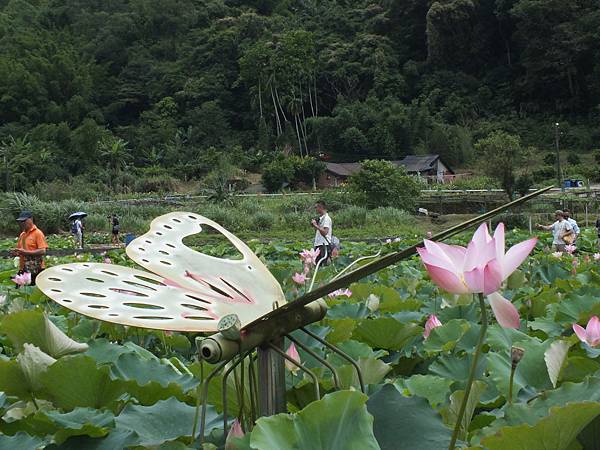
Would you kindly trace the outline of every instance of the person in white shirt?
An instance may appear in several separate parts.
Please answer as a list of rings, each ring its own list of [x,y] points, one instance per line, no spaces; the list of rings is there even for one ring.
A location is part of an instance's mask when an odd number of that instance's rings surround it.
[[[580,234],[580,228],[577,223],[571,216],[571,214],[569,210],[564,210],[565,218],[565,219],[571,226],[573,230],[575,237],[573,242],[574,244],[577,240]]]
[[[312,226],[316,229],[314,244],[314,248],[319,250],[319,255],[317,259],[317,263],[321,262],[321,266],[327,263],[330,257],[330,248],[332,240],[332,221],[330,216],[328,215],[326,206],[323,201],[318,201],[315,206],[316,211],[319,215],[319,217],[311,221]]]
[[[81,249],[83,248],[83,224],[80,218],[76,218],[74,222],[73,227],[74,236],[75,240],[76,248]]]
[[[568,244],[565,240],[566,237],[574,234],[573,229],[570,223],[565,219],[565,215],[563,211],[557,210],[555,214],[556,221],[552,224],[547,226],[537,224],[538,228],[549,231],[552,231],[553,235],[553,244],[556,251],[563,252],[565,251],[565,246]]]

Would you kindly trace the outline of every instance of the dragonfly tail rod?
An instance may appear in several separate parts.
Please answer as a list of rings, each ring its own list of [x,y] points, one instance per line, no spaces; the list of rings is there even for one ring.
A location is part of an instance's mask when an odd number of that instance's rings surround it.
[[[245,329],[249,330],[259,322],[287,313],[289,310],[299,308],[314,301],[324,297],[338,289],[349,286],[350,284],[411,256],[415,254],[417,248],[423,246],[423,241],[394,253],[389,254],[352,271],[345,275],[313,290],[275,310],[246,326]],[[446,239],[466,230],[471,227],[478,225],[516,206],[518,206],[539,195],[550,190],[553,186],[548,186],[492,210],[483,214],[452,227],[433,236],[430,240],[439,241]]]

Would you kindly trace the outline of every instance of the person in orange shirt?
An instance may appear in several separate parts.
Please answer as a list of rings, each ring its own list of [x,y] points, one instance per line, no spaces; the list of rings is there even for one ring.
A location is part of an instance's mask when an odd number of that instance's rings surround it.
[[[40,272],[45,268],[44,256],[48,247],[44,233],[33,223],[33,217],[31,212],[23,210],[17,219],[21,228],[21,232],[18,239],[17,248],[12,252],[20,258],[19,265],[20,273],[27,272],[31,273],[31,285],[35,284],[35,279]]]

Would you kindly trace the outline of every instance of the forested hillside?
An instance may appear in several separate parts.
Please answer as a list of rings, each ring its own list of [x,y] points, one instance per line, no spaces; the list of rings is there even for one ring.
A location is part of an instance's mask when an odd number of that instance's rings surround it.
[[[521,137],[522,144],[536,147],[541,159],[554,146],[554,122],[561,122],[561,146],[578,154],[600,147],[600,10],[597,0],[388,0],[384,1],[284,0],[0,0],[0,135],[3,163],[0,187],[9,190],[28,190],[35,181],[67,180],[72,177],[109,186],[132,186],[145,180],[198,179],[223,160],[222,155],[244,169],[258,170],[282,151],[298,155],[331,154],[334,158],[397,157],[410,153],[439,153],[452,165],[476,159],[474,142],[499,129]]]

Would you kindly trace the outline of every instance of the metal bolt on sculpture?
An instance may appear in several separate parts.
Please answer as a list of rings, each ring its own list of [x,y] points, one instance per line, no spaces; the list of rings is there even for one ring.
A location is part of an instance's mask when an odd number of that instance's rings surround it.
[[[146,271],[111,264],[78,263],[55,266],[44,271],[37,277],[37,285],[49,297],[64,307],[99,320],[130,326],[172,331],[215,333],[196,342],[200,359],[217,366],[202,380],[199,399],[202,403],[199,432],[203,440],[209,383],[222,371],[222,387],[224,427],[226,433],[228,425],[227,382],[231,373],[242,388],[240,409],[244,408],[246,385],[249,395],[250,420],[254,421],[258,415],[272,415],[285,410],[285,386],[284,359],[313,379],[315,398],[320,398],[319,383],[316,374],[282,352],[283,339],[287,338],[313,357],[331,372],[335,388],[340,389],[339,376],[330,363],[290,334],[297,330],[347,361],[355,368],[360,387],[364,392],[364,381],[357,361],[304,327],[320,320],[326,315],[327,306],[323,298],[330,293],[413,255],[418,245],[387,255],[354,270],[287,303],[280,285],[262,262],[245,243],[213,221],[194,213],[174,212],[153,219],[149,232],[129,243],[126,254]],[[184,238],[201,232],[204,226],[211,227],[225,236],[243,257],[236,260],[213,257],[191,249],[182,243]],[[530,194],[433,236],[432,240],[442,240],[489,219],[550,189],[549,187]],[[196,417],[191,440],[196,438]]]

